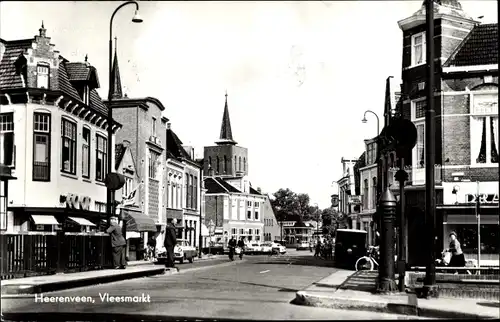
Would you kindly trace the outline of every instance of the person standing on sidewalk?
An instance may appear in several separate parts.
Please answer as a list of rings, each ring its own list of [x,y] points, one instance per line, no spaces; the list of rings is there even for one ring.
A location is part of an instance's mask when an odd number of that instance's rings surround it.
[[[167,226],[165,230],[164,246],[167,251],[167,261],[165,265],[166,267],[171,268],[175,268],[174,249],[175,246],[177,242],[176,235],[176,226],[177,220],[174,218]]]
[[[455,232],[454,231],[449,234],[450,240],[449,247],[450,248],[445,251],[451,252],[452,256],[449,265],[451,267],[465,267],[466,261],[465,262],[465,257],[461,248],[460,242],[458,240]]]
[[[117,217],[113,216],[110,219],[111,226],[105,231],[110,234],[113,253],[113,264],[115,269],[125,269],[126,265],[125,253],[125,249],[126,241],[122,233],[122,228],[119,226]]]

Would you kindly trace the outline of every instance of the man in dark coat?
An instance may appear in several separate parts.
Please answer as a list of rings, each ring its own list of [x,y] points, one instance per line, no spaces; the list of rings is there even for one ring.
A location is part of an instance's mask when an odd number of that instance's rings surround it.
[[[174,248],[177,242],[176,233],[176,226],[177,220],[174,218],[167,226],[165,231],[164,246],[166,248],[167,254],[168,259],[167,257],[166,267],[176,268],[175,267],[174,252]]]
[[[117,217],[111,217],[110,220],[111,225],[106,231],[111,237],[111,241],[113,252],[113,264],[115,269],[125,269],[126,264],[125,253],[126,240],[123,236],[122,232],[122,228],[119,226]]]

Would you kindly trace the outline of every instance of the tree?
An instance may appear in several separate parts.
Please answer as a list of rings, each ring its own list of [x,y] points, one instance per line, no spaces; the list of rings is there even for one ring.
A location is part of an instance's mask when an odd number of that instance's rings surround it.
[[[327,208],[322,211],[323,228],[322,230],[323,234],[329,234],[333,235],[336,229],[342,229],[348,227],[348,221],[346,216],[341,213],[337,212],[334,208]]]
[[[274,199],[271,199],[271,204],[275,212],[278,216],[278,218],[288,215],[297,215],[303,220],[308,220],[310,216],[311,212],[309,203],[310,199],[309,195],[305,193],[296,193],[288,188],[284,189],[280,189],[273,194]]]

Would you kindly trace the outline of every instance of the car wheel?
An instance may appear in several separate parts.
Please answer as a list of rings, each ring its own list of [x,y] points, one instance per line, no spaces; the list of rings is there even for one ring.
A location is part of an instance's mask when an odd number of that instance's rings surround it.
[[[184,254],[184,258],[182,258],[179,260],[180,264],[183,264],[184,262],[184,260],[186,256]]]
[[[189,257],[189,262],[192,263],[194,262],[194,255],[191,255],[190,259]]]

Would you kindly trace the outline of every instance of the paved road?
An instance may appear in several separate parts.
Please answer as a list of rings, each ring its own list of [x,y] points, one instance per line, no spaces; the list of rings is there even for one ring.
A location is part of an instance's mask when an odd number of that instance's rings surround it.
[[[240,319],[324,319],[392,319],[403,318],[399,316],[369,312],[357,312],[297,306],[290,303],[295,297],[295,292],[304,288],[330,274],[334,271],[330,262],[314,258],[308,253],[300,252],[277,257],[259,256],[246,256],[243,261],[218,260],[179,265],[181,274],[166,276],[156,276],[43,294],[46,297],[68,297],[83,296],[90,297],[94,302],[36,303],[33,297],[2,299],[2,309],[4,314],[13,313],[37,313],[40,319],[43,313],[49,313],[52,320],[59,318],[54,312],[73,314],[73,318],[84,318],[83,312],[93,314],[94,318],[102,314],[140,314],[144,316],[169,317],[223,318]],[[118,303],[100,299],[107,294],[111,296],[136,296],[151,301],[139,303]],[[209,265],[202,269],[192,269],[195,265]]]

